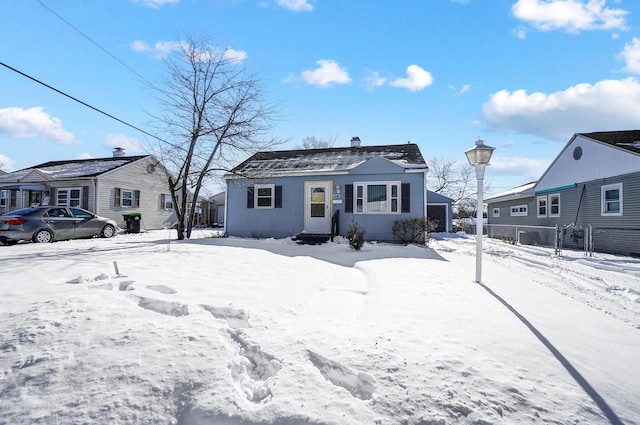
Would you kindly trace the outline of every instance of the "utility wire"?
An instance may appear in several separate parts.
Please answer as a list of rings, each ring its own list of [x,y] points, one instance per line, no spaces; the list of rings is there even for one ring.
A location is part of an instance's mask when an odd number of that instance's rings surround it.
[[[40,0],[36,0],[39,4],[57,17],[66,24],[83,36],[93,44],[122,65],[140,78],[147,83],[150,87],[155,88],[154,84],[149,81],[144,77],[113,54],[104,48],[98,43],[90,37],[75,26],[65,19],[59,14],[45,4]]]
[[[117,121],[146,135],[167,144],[172,145],[172,144],[163,139],[135,126],[124,121],[87,103],[76,98],[39,80],[6,64],[0,60],[0,65],[1,65],[21,75],[58,93],[83,105],[112,119]]]

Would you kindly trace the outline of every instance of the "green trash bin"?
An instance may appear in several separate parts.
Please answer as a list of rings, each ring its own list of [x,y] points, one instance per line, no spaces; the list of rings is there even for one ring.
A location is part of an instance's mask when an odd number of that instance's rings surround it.
[[[137,212],[133,212],[124,214],[123,215],[126,225],[126,233],[140,233],[141,225],[140,227],[141,219],[141,213]]]

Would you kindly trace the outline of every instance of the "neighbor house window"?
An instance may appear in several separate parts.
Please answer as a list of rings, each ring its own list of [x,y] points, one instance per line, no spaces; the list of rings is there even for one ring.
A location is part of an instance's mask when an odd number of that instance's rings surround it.
[[[256,208],[274,208],[274,202],[275,186],[272,184],[267,184],[263,185],[254,185],[255,204]]]
[[[120,188],[115,188],[114,193],[114,207],[135,208],[139,208],[140,204],[140,191],[136,190],[132,190]]]
[[[121,206],[124,207],[132,207],[133,205],[133,191],[129,190],[121,190]]]
[[[555,217],[560,216],[560,194],[552,194],[548,196],[549,210],[549,217]]]
[[[82,192],[81,188],[58,188],[57,191],[57,197],[56,206],[65,206],[72,207],[81,206],[81,198]]]
[[[528,209],[527,205],[517,205],[515,206],[511,206],[510,211],[510,215],[513,216],[527,216],[528,214]]]
[[[604,215],[621,216],[623,212],[623,186],[621,182],[616,184],[606,185],[601,187],[601,214]]]
[[[537,217],[546,217],[547,215],[547,197],[546,195],[544,196],[538,196],[537,199]]]
[[[173,208],[173,201],[171,196],[167,194],[162,194],[161,197],[161,208],[168,210],[172,210]]]
[[[354,183],[355,191],[355,213],[382,214],[395,214],[400,212],[400,198],[401,186],[400,182],[375,182],[370,183]]]
[[[493,217],[500,217],[500,208],[493,208]]]
[[[556,217],[560,216],[560,194],[552,194],[550,195],[543,195],[537,197],[537,217]]]

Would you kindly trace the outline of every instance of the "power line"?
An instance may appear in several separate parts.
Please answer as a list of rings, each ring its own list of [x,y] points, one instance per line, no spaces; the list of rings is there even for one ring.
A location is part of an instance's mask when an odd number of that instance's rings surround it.
[[[172,144],[163,139],[135,126],[124,121],[116,117],[70,95],[43,82],[0,61],[0,65],[1,65],[21,75],[58,93],[83,105],[112,119],[121,123],[142,133],[162,142],[167,144],[172,145]]]
[[[83,32],[71,23],[65,19],[59,14],[45,4],[40,0],[36,0],[40,5],[53,14],[70,27],[88,40],[93,44],[122,65],[130,71],[147,83],[150,87],[155,88],[154,84],[149,81],[144,77],[113,54],[107,50],[89,36]]]

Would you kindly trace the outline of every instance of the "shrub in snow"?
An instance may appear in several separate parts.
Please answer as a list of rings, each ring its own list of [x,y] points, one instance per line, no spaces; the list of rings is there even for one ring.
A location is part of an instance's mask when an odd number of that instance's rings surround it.
[[[347,238],[349,242],[350,247],[358,252],[364,244],[364,237],[365,231],[356,221],[352,221],[347,233]]]
[[[424,218],[407,218],[409,219],[395,220],[392,226],[392,233],[395,239],[404,244],[409,244],[413,243],[420,244],[427,244],[431,234],[437,227],[435,222]]]

